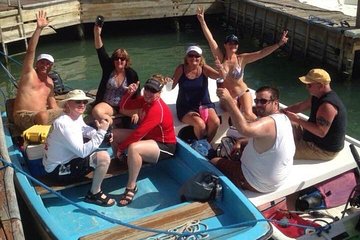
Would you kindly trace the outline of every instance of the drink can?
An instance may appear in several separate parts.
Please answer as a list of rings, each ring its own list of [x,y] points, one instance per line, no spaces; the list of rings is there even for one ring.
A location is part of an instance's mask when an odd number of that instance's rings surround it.
[[[95,24],[100,27],[102,27],[104,23],[104,17],[100,15],[98,15],[95,20]]]
[[[216,81],[217,85],[217,88],[223,88],[224,79],[220,78],[219,77]]]

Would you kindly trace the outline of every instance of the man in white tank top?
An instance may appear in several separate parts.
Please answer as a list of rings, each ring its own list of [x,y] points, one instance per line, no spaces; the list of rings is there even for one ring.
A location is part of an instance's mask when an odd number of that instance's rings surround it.
[[[215,158],[210,161],[216,166],[239,187],[250,190],[264,193],[274,191],[285,181],[290,172],[293,162],[295,147],[291,123],[287,116],[279,112],[279,93],[277,89],[265,86],[258,89],[256,92],[255,104],[256,108],[256,113],[259,118],[253,122],[247,122],[243,115],[239,110],[232,99],[227,89],[218,87],[217,94],[227,105],[232,122],[240,134],[248,138],[248,141],[241,155],[240,161],[235,161],[223,158]]]

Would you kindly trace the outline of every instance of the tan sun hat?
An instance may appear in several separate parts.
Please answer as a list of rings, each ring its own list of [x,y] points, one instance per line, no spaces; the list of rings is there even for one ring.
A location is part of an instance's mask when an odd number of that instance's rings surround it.
[[[325,85],[330,83],[331,81],[330,75],[324,70],[322,69],[311,69],[307,74],[306,76],[299,77],[299,80],[305,84],[318,83]]]
[[[94,101],[94,99],[86,96],[86,95],[82,90],[76,89],[71,91],[66,94],[65,99],[62,100],[58,102],[58,105],[61,107],[63,107],[66,102],[70,100],[87,100],[89,104],[90,103]]]

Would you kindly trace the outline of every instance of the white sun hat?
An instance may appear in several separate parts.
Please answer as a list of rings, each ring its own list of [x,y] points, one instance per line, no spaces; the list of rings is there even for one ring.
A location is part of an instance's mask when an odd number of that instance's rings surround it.
[[[44,59],[48,60],[49,62],[54,63],[54,58],[49,54],[40,54],[39,56],[38,54],[37,61]]]
[[[200,55],[202,55],[202,49],[200,47],[196,46],[189,46],[186,51],[186,54],[188,54],[188,53],[193,51],[199,54]]]
[[[94,101],[94,99],[86,96],[86,95],[82,90],[76,89],[71,91],[66,94],[65,99],[62,100],[58,102],[58,105],[61,107],[63,107],[66,102],[70,100],[87,100],[88,102],[88,104]]]

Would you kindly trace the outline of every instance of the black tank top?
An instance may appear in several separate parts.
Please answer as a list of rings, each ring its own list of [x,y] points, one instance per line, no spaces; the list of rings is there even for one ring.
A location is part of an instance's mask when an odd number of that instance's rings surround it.
[[[342,102],[338,96],[334,91],[331,91],[319,98],[313,96],[311,102],[311,111],[310,116],[308,121],[315,123],[316,121],[316,114],[320,105],[326,102],[330,103],[336,108],[338,112],[334,119],[328,132],[325,137],[322,138],[317,136],[306,130],[304,132],[303,139],[306,141],[312,142],[320,148],[332,152],[337,152],[343,149],[346,131],[347,121],[347,115],[345,107]]]

